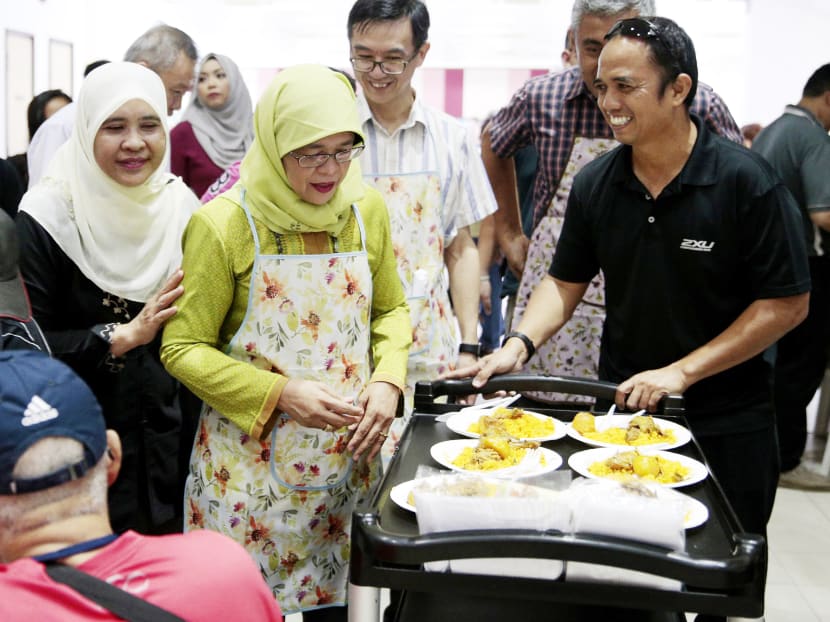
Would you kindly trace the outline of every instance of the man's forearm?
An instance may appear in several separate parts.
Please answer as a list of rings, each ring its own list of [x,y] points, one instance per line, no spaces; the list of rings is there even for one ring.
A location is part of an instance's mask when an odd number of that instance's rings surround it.
[[[448,270],[453,308],[459,324],[462,343],[478,343],[479,268],[479,254],[468,227],[462,227],[455,238],[445,251],[445,260]]]
[[[546,275],[533,291],[522,319],[514,329],[527,336],[537,348],[562,328],[572,315],[577,305],[582,300],[589,283],[574,283],[561,281]]]
[[[507,241],[513,237],[523,235],[514,160],[513,158],[501,158],[492,151],[488,132],[485,127],[481,140],[481,156],[497,202],[498,208],[495,214],[496,237],[503,249]]]

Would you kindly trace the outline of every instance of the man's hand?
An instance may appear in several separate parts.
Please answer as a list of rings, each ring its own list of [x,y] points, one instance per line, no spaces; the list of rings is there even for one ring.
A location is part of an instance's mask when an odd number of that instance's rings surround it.
[[[489,315],[492,313],[492,303],[491,299],[492,293],[492,286],[489,277],[482,276],[480,279],[479,290],[479,297],[482,308],[484,314]]]
[[[475,369],[478,363],[479,359],[471,353],[460,353],[457,360],[456,370],[463,369]],[[477,398],[477,394],[472,394],[467,396],[460,396],[456,398],[456,403],[463,405],[470,405],[474,404]]]
[[[689,386],[688,381],[678,367],[671,365],[660,369],[644,371],[633,376],[618,386],[615,399],[618,409],[637,410],[644,409],[650,412],[656,412],[659,400],[670,394],[682,394]]]
[[[521,340],[513,339],[506,341],[503,347],[468,366],[459,368],[442,375],[440,379],[460,379],[474,377],[472,383],[474,387],[479,388],[484,385],[494,375],[520,371],[527,355]]]
[[[530,242],[529,238],[522,234],[508,235],[499,236],[499,244],[502,252],[505,256],[510,269],[518,279],[521,279]]]

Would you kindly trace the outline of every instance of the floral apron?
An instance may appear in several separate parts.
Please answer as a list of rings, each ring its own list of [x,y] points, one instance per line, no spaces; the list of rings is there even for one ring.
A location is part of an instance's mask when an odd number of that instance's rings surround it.
[[[256,441],[214,409],[204,406],[194,447],[186,490],[186,529],[205,528],[223,533],[243,545],[254,559],[286,614],[346,603],[351,514],[358,499],[368,494],[380,475],[380,460],[354,463],[345,448],[349,437],[347,428],[330,432],[301,426],[283,412],[268,439]],[[372,293],[372,277],[365,245],[366,236],[359,212],[354,209],[364,246],[358,252],[344,253],[335,253],[315,255],[261,255],[259,238],[242,191],[242,202],[256,246],[247,313],[226,351],[230,357],[292,377],[324,382],[342,396],[358,396],[369,378],[369,329]]]
[[[597,378],[601,338],[605,316],[604,281],[601,272],[590,283],[583,299],[577,306],[571,318],[556,335],[538,347],[536,355],[524,365],[523,373],[539,375],[572,376],[586,378]],[[532,291],[548,273],[561,231],[568,199],[575,175],[587,164],[619,144],[612,139],[576,137],[571,152],[567,165],[546,213],[535,228],[531,238],[524,269],[517,294],[513,326],[518,325],[525,311]],[[544,401],[569,401],[578,402],[593,401],[590,397],[549,392],[527,392],[527,396]]]
[[[398,271],[409,305],[413,333],[406,378],[404,417],[394,420],[387,440],[382,449],[383,458],[387,462],[394,451],[413,410],[414,386],[420,380],[433,380],[456,365],[460,334],[448,295],[449,282],[444,262],[444,235],[441,215],[442,196],[439,172],[427,170],[401,174],[365,174],[364,179],[382,194],[386,202],[390,218],[391,234]]]

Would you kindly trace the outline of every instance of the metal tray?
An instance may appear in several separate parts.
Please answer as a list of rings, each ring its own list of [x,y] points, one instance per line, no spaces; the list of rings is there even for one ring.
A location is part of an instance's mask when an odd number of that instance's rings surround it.
[[[743,533],[714,476],[682,490],[707,505],[710,518],[700,527],[687,531],[685,555],[625,539],[524,530],[469,531],[419,535],[415,517],[392,502],[388,493],[394,485],[413,478],[419,464],[436,465],[428,454],[431,444],[458,437],[443,424],[435,422],[435,416],[459,407],[435,402],[436,397],[476,394],[469,380],[418,383],[415,398],[415,411],[384,478],[375,494],[355,511],[352,524],[351,581],[354,585],[382,587],[405,591],[401,602],[417,603],[418,615],[434,620],[492,619],[481,614],[460,617],[453,609],[474,613],[475,603],[485,603],[494,620],[509,615],[534,616],[540,605],[558,620],[591,619],[572,612],[583,606],[654,612],[697,612],[724,616],[757,617],[763,614],[766,557],[766,543],[761,535]],[[682,581],[682,590],[667,590],[610,583],[587,582],[426,572],[421,565],[426,561],[484,557],[526,557],[588,562],[641,571]],[[613,400],[616,384],[578,379],[516,375],[495,376],[480,392],[537,390],[586,395],[605,401]],[[544,444],[562,455],[566,470],[569,455],[586,447],[568,437]],[[682,396],[669,396],[663,401],[660,416],[676,417],[684,426]],[[533,401],[532,409],[568,422],[579,409],[572,407],[543,407]],[[690,443],[674,451],[706,462],[694,437]],[[604,619],[625,619],[617,613]],[[641,614],[637,619],[652,619]]]

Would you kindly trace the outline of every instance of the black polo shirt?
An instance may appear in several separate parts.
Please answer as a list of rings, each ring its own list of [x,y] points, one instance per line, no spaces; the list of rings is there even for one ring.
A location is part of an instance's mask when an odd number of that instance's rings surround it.
[[[754,300],[802,294],[810,289],[809,271],[798,210],[794,200],[766,162],[743,147],[714,135],[693,115],[699,133],[692,154],[680,173],[655,201],[633,173],[630,146],[622,145],[585,166],[574,180],[562,232],[550,270],[551,276],[569,282],[588,282],[601,269],[605,274],[607,315],[602,340],[599,369],[600,378],[618,383],[641,371],[663,367],[679,359],[724,331]],[[736,409],[770,399],[769,368],[760,355],[691,386],[685,394],[687,412],[699,434],[764,426],[771,422],[741,421]]]

